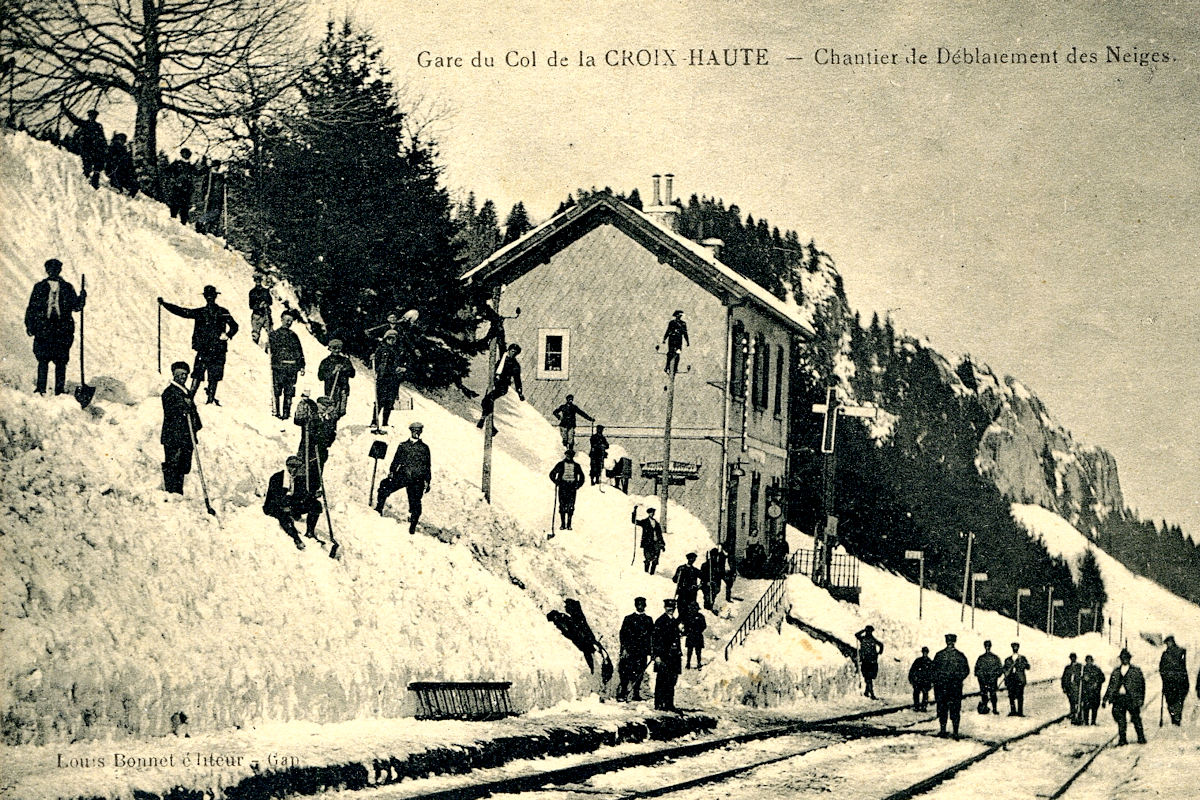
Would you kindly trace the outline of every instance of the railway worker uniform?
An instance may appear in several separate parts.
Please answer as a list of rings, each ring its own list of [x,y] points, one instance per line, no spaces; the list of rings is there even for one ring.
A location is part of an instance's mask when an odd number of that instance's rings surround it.
[[[970,674],[970,668],[966,656],[955,648],[956,634],[945,634],[946,647],[936,654],[933,664],[933,685],[940,729],[939,736],[945,736],[947,721],[951,722],[954,736],[958,735],[961,716],[962,683]]]
[[[682,669],[682,656],[679,623],[675,616],[676,600],[668,598],[664,600],[664,613],[654,622],[652,650],[656,675],[655,688],[655,710],[676,711],[674,699],[675,686]]]
[[[997,682],[1003,673],[1003,666],[998,656],[991,652],[991,641],[984,641],[985,652],[977,658],[974,668],[974,674],[979,684],[981,697],[979,707],[980,713],[987,713],[989,705],[993,714],[998,714]]]
[[[640,690],[642,679],[653,649],[654,621],[645,612],[646,600],[643,596],[634,599],[635,611],[624,618],[619,636],[620,652],[618,667],[620,682],[617,694],[617,701],[626,701],[630,699],[630,690],[634,701],[642,700]]]
[[[1012,653],[1004,662],[1004,672],[1005,684],[1008,694],[1010,709],[1009,716],[1024,716],[1023,706],[1024,690],[1027,683],[1026,673],[1030,668],[1030,664],[1024,655],[1019,655],[1019,643],[1011,643]]]
[[[1083,665],[1078,662],[1076,653],[1070,653],[1069,662],[1064,669],[1060,681],[1060,688],[1067,697],[1069,702],[1071,719],[1073,724],[1082,724],[1081,715],[1081,679]]]

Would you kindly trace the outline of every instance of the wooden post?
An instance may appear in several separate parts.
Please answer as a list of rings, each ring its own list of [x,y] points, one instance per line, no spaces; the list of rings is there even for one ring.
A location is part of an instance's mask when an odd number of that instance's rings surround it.
[[[494,408],[492,414],[488,414],[484,419],[484,436],[481,487],[485,499],[490,505],[491,499],[491,485],[493,434],[494,422],[493,423]],[[495,372],[499,357],[499,339],[496,331],[488,331],[492,336],[492,340],[489,346],[487,393],[491,394],[495,383]],[[500,304],[500,289],[497,285],[492,292],[492,304],[498,320]]]
[[[677,362],[668,373],[667,398],[667,406],[664,426],[663,463],[660,488],[661,495],[660,500],[661,505],[660,524],[665,535],[667,531],[669,490],[670,483],[671,449],[673,409],[677,369]]]

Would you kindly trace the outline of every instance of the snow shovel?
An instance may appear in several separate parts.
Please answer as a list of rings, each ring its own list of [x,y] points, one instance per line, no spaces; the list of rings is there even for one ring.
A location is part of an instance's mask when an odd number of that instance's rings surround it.
[[[1164,727],[1164,712],[1165,694],[1160,693],[1160,711],[1159,726],[1160,728]]]
[[[323,479],[323,470],[318,459],[318,477],[328,527],[331,545],[329,552],[329,557],[335,559],[339,559],[340,544],[336,539],[333,530],[329,508],[330,502],[325,490]]]
[[[555,486],[553,498],[551,525],[551,530],[547,538],[551,539],[555,537],[556,533],[557,501],[557,486]]]
[[[215,517],[217,515],[210,502],[198,444],[196,437],[194,427],[191,418],[191,413],[189,410],[186,415],[189,431],[195,453],[197,468],[207,513]]]
[[[369,457],[373,460],[373,464],[371,480],[371,486],[369,494],[369,506],[374,507],[374,492],[377,468],[380,459],[386,457],[387,447],[387,443],[382,440],[374,440],[369,451]]]
[[[86,408],[92,400],[96,391],[96,387],[87,385],[84,376],[84,307],[80,306],[80,384],[75,390],[75,396],[81,407]],[[81,274],[81,293],[86,290],[86,276]]]

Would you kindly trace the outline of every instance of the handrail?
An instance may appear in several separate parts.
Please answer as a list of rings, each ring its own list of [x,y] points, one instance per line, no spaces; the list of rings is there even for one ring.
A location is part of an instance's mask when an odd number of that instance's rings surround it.
[[[786,577],[773,580],[766,591],[751,610],[731,637],[724,650],[724,658],[728,661],[731,649],[743,643],[750,633],[765,626],[768,620],[772,617],[782,604],[785,597]]]

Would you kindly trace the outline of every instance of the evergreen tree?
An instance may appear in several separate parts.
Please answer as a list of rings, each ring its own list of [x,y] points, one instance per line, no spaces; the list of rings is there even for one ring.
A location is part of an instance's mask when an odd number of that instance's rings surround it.
[[[523,202],[518,201],[513,207],[506,218],[504,234],[502,244],[508,244],[518,239],[534,227],[529,219]]]
[[[339,25],[330,22],[314,63],[306,69],[299,88],[301,103],[281,134],[267,144],[270,168],[263,181],[263,211],[273,233],[272,252],[308,307],[318,309],[330,333],[346,341],[348,350],[367,357],[374,345],[363,330],[380,322],[390,310],[412,308],[421,312],[417,326],[409,331],[414,340],[405,349],[409,378],[420,385],[434,387],[457,382],[467,371],[474,320],[459,313],[465,304],[451,242],[455,231],[433,144],[406,134],[406,114],[399,108],[372,36],[346,21]]]

